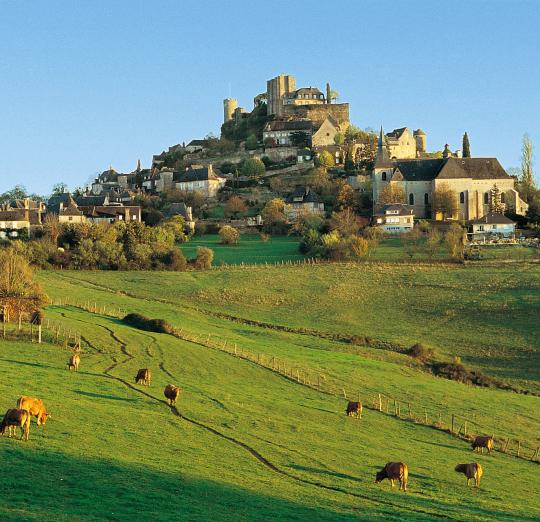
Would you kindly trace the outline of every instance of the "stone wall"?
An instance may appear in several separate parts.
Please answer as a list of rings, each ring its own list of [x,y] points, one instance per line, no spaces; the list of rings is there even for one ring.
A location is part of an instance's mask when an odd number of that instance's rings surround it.
[[[295,116],[301,118],[307,118],[314,122],[317,126],[321,125],[328,116],[332,117],[340,127],[340,131],[344,132],[350,124],[349,115],[349,103],[343,103],[341,104],[323,104],[303,106],[288,105],[284,106],[287,115]]]

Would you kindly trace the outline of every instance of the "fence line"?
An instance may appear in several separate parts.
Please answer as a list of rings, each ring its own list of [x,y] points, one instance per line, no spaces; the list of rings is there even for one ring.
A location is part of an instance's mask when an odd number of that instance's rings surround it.
[[[526,441],[505,436],[495,436],[493,429],[486,430],[482,425],[471,418],[442,409],[392,397],[373,389],[354,390],[342,382],[311,369],[307,369],[298,364],[293,364],[287,360],[273,356],[247,351],[237,344],[219,338],[214,334],[195,334],[182,328],[178,329],[174,328],[170,334],[179,339],[223,352],[235,357],[248,361],[275,373],[295,383],[326,394],[348,400],[361,400],[365,408],[406,421],[425,425],[447,433],[459,439],[470,441],[474,436],[470,428],[474,427],[484,435],[491,435],[498,446],[495,450],[526,460],[539,462],[540,446],[532,444]],[[68,348],[81,343],[82,335],[66,327],[60,322],[45,318],[43,322],[45,334],[44,338],[55,344]],[[125,308],[102,305],[98,305],[97,301],[88,301],[76,303],[66,298],[51,301],[51,305],[68,306],[108,317],[123,318],[128,312]]]

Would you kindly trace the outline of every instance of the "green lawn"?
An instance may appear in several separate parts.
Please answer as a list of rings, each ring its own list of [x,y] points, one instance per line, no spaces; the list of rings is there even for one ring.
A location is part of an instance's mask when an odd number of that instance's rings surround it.
[[[195,236],[191,241],[180,246],[187,258],[195,257],[197,247],[202,246],[210,248],[214,251],[214,265],[237,265],[242,263],[249,264],[262,264],[267,263],[272,264],[284,261],[297,261],[305,258],[298,250],[299,239],[295,237],[277,236],[270,237],[265,243],[258,234],[243,234],[238,245],[220,245],[220,236],[216,235]]]

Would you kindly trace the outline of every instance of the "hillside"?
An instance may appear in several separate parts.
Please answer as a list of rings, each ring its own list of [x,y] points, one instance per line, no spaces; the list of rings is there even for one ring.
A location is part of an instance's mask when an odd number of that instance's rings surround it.
[[[350,345],[316,334],[344,329],[339,322],[358,332],[358,317],[343,305],[351,297],[342,290],[339,299],[318,281],[328,267],[303,268],[214,271],[210,273],[151,273],[41,272],[38,277],[56,304],[47,308],[46,316],[83,335],[83,358],[79,374],[66,371],[67,350],[57,346],[0,341],[0,406],[6,411],[22,393],[42,396],[53,415],[44,431],[33,426],[28,444],[0,437],[0,454],[4,467],[2,518],[16,520],[148,520],[251,520],[255,519],[326,520],[432,520],[438,518],[461,520],[536,520],[540,514],[537,485],[529,480],[538,464],[501,453],[473,456],[468,443],[429,427],[365,408],[361,421],[344,416],[345,400],[336,393],[315,390],[239,357],[167,335],[135,330],[111,316],[134,311],[169,321],[186,334],[203,339],[209,336],[238,345],[239,351],[263,354],[325,375],[325,383],[358,391],[363,401],[377,391],[411,401],[415,409],[430,405],[429,416],[438,409],[447,423],[449,411],[465,412],[487,428],[532,442],[538,442],[537,397],[469,386],[430,376],[403,355],[391,351]],[[374,484],[374,473],[389,460],[405,460],[411,469],[409,493],[390,492],[389,483]],[[465,478],[452,470],[457,462],[481,461],[486,473],[480,490],[465,487]],[[347,282],[368,299],[375,275],[358,270]],[[163,386],[174,381],[184,389],[175,411],[164,403]],[[153,368],[154,378],[150,388],[133,384],[137,368]],[[309,280],[323,290],[304,299],[302,310],[296,300],[303,285],[310,292]],[[33,499],[19,491],[29,480],[41,486]],[[449,287],[466,286],[468,275],[448,275]],[[99,314],[65,304],[65,300],[99,308]],[[312,329],[311,333],[270,328],[271,324]],[[326,306],[336,322],[317,314],[319,306]],[[493,336],[502,345],[508,332],[497,330]],[[243,307],[243,322],[238,318],[240,294],[248,305]],[[266,321],[266,327],[246,322],[248,318]],[[520,328],[520,323],[507,321],[506,329]],[[532,293],[537,274],[527,278]],[[285,296],[280,289],[286,280],[290,290]],[[368,275],[372,283],[360,286],[360,280]],[[392,339],[392,328],[385,324],[385,335]],[[374,330],[375,318],[362,324]],[[337,279],[346,267],[335,267]],[[454,345],[440,347],[452,352]]]

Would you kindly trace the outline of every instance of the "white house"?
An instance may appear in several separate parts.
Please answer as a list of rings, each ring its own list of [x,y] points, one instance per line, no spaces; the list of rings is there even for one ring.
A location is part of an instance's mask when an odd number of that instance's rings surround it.
[[[410,232],[414,226],[414,211],[412,207],[404,204],[397,203],[395,204],[389,204],[382,207],[381,211],[374,215],[374,225],[389,234],[400,234]]]
[[[289,221],[294,222],[303,214],[316,214],[324,217],[324,204],[320,199],[319,195],[311,190],[311,188],[298,185],[292,193],[288,195],[285,201],[285,215]]]
[[[488,238],[489,236],[510,237],[515,235],[516,223],[502,214],[498,213],[489,213],[478,219],[469,221],[468,223],[468,235],[472,240]]]

